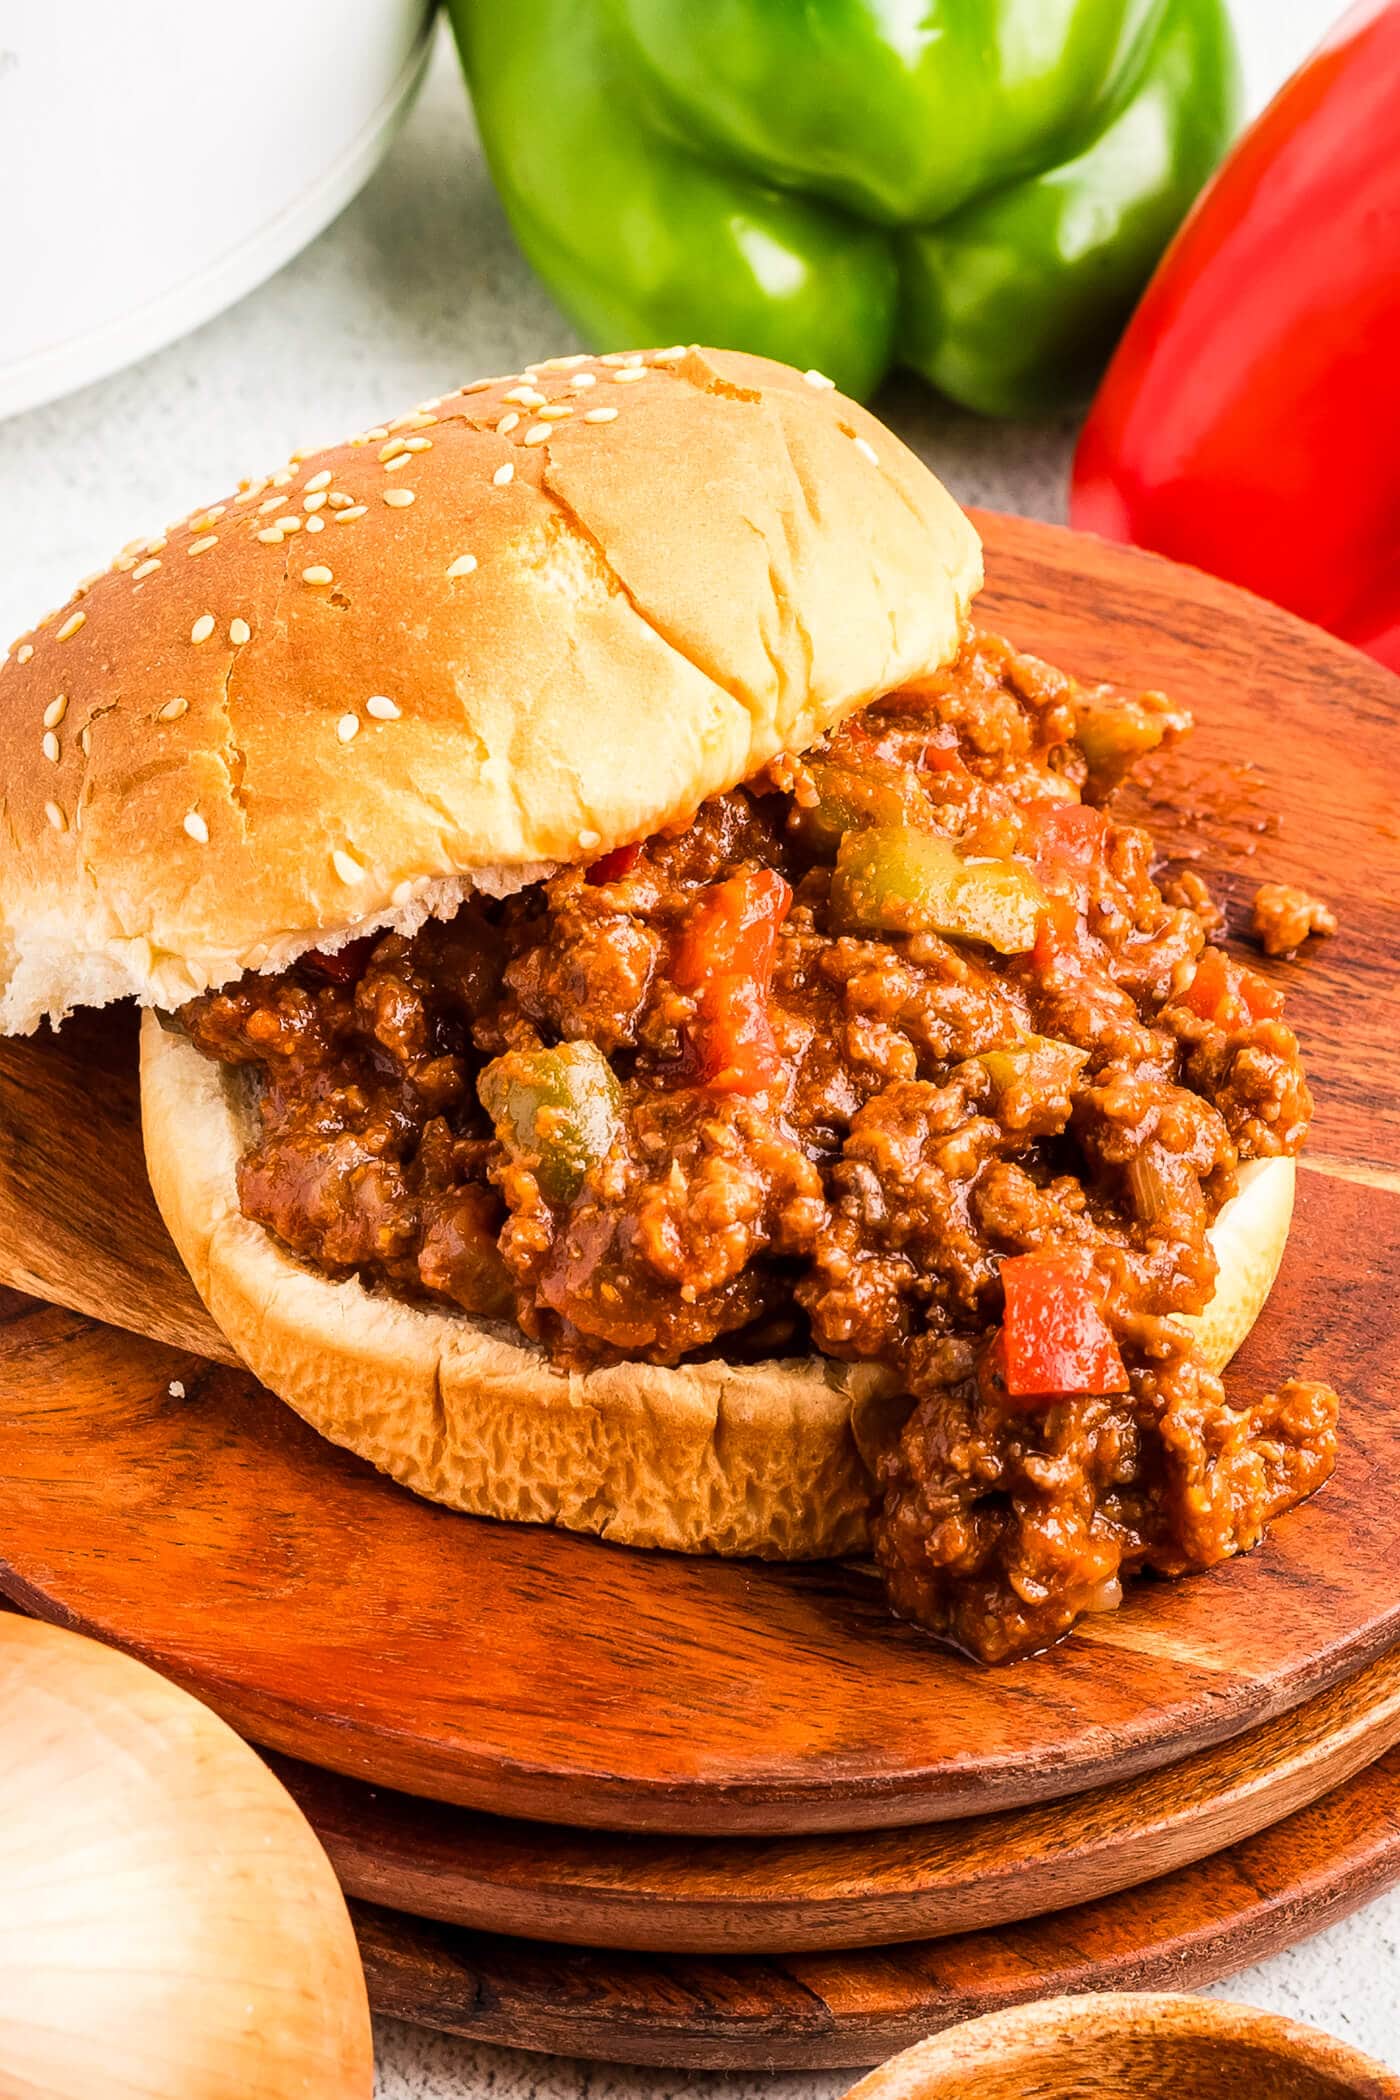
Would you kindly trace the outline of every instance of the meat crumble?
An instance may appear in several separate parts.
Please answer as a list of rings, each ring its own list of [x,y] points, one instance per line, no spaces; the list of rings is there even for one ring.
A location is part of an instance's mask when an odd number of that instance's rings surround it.
[[[1292,955],[1313,934],[1328,936],[1337,932],[1338,920],[1327,905],[1303,889],[1290,885],[1270,883],[1258,887],[1252,903],[1251,931],[1267,955],[1274,956]]]
[[[1336,1395],[1303,1379],[1251,1400],[1228,1395],[1174,1316],[1203,1310],[1217,1278],[1208,1232],[1244,1162],[1297,1151],[1312,1104],[1277,990],[1209,942],[1216,920],[1204,884],[1157,888],[1149,837],[1104,806],[1134,758],[1190,726],[1164,699],[1086,687],[980,633],[944,674],[880,699],[809,751],[702,805],[691,822],[497,901],[470,898],[451,919],[363,941],[193,1001],[180,1020],[205,1055],[254,1070],[261,1128],[238,1168],[242,1210],[322,1271],[517,1326],[560,1368],[822,1354],[889,1365],[910,1402],[879,1461],[874,1543],[895,1610],[984,1659],[1044,1648],[1141,1570],[1176,1576],[1253,1547],[1271,1519],[1319,1487],[1335,1461]]]

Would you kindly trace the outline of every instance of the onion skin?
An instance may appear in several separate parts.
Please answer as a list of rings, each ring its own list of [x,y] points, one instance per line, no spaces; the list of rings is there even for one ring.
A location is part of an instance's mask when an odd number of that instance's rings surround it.
[[[71,1633],[0,1611],[0,2094],[7,2100],[323,2100],[370,2100],[373,2072],[368,2002],[353,1930],[330,1864],[301,1812],[251,1748],[197,1701],[131,1658]]]

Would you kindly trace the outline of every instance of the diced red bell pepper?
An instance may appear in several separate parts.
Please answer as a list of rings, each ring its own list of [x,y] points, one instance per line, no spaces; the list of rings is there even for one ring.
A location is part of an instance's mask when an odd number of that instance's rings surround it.
[[[1081,928],[1080,914],[1073,901],[1066,897],[1052,892],[1047,895],[1044,909],[1040,918],[1031,959],[1034,970],[1041,975],[1048,971],[1061,955],[1074,948],[1078,941]]]
[[[641,856],[642,847],[639,842],[617,847],[594,862],[586,871],[585,880],[591,885],[599,886],[622,880],[632,872]]]
[[[768,1008],[778,933],[790,907],[791,886],[773,870],[745,871],[703,892],[684,922],[672,964],[672,979],[679,989],[696,994],[695,1016],[688,1031],[688,1046],[703,1082],[715,1092],[754,1095],[772,1087],[781,1076],[781,1063]]]
[[[1034,968],[1043,974],[1059,955],[1074,947],[1080,938],[1082,914],[1087,904],[1087,880],[1095,855],[1101,850],[1107,821],[1098,809],[1081,803],[1056,801],[1021,806],[1033,863],[1046,893],[1046,906],[1041,918],[1032,959]]]
[[[1126,1392],[1129,1383],[1118,1347],[1096,1299],[1082,1262],[1074,1255],[1038,1252],[1005,1260],[1000,1271],[1005,1297],[1003,1339],[1005,1384],[1009,1400],[1022,1400]]]
[[[1199,1016],[1229,1030],[1240,1029],[1252,1021],[1277,1017],[1283,1009],[1283,994],[1260,975],[1233,960],[1217,947],[1203,949],[1192,981],[1179,996],[1179,1001]]]
[[[1070,512],[1073,525],[1195,564],[1289,607],[1400,670],[1400,567],[1396,560],[1400,459],[1395,412],[1400,296],[1400,0],[1362,0],[1287,83],[1221,167],[1169,248],[1119,346],[1083,430],[1074,464]]]
[[[930,772],[946,772],[965,771],[959,740],[955,731],[946,727],[937,732],[924,744],[919,760],[920,769]]]
[[[373,935],[349,943],[334,952],[310,950],[301,957],[301,963],[331,983],[344,986],[356,983],[363,974],[378,937]]]
[[[1082,883],[1102,846],[1107,821],[1100,810],[1082,803],[1057,801],[1022,805],[1022,815],[1033,844],[1033,857],[1038,870],[1052,880],[1058,875],[1077,884]]]

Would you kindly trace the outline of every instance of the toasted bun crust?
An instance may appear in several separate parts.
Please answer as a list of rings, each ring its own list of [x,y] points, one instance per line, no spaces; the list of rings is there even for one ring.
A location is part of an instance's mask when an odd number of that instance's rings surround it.
[[[222,1070],[148,1016],[142,1028],[142,1106],[148,1168],[159,1209],[210,1313],[255,1375],[324,1434],[427,1498],[473,1513],[589,1531],[628,1545],[791,1559],[848,1555],[866,1548],[874,1485],[867,1463],[887,1412],[901,1404],[881,1368],[816,1359],[738,1365],[710,1362],[670,1370],[642,1364],[561,1376],[512,1327],[490,1327],[448,1310],[424,1310],[367,1291],[357,1280],[335,1282],[296,1260],[239,1211],[235,1173],[248,1133],[244,1106]],[[1277,1272],[1292,1215],[1294,1163],[1279,1158],[1244,1168],[1240,1193],[1222,1213],[1213,1233],[1222,1266],[1215,1300],[1195,1324],[1211,1363],[1223,1367],[1252,1326]]]
[[[943,487],[883,425],[827,385],[760,358],[695,349],[607,359],[563,359],[456,393],[275,475],[125,553],[12,651],[0,671],[0,1031],[128,994],[165,1008],[251,969],[282,968],[304,949],[453,908],[473,883],[498,892],[687,816],[785,748],[804,748],[851,709],[949,660],[982,570],[977,535]]]

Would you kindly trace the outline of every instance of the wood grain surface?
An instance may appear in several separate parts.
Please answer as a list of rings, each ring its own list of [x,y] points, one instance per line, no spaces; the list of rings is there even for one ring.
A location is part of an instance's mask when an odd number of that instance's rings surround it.
[[[953,1935],[1078,1905],[1201,1860],[1286,1817],[1344,1782],[1400,1741],[1400,1652],[1392,1652],[1340,1686],[1254,1732],[1141,1779],[1058,1803],[921,1828],[786,1840],[717,1840],[632,1837],[492,1818],[376,1788],[295,1761],[273,1758],[273,1765],[316,1829],[348,1894],[396,1910],[477,1929],[585,1946],[682,1953],[790,1952],[861,1947]]]
[[[1237,909],[1263,875],[1313,882],[1342,912],[1342,933],[1299,964],[1269,966],[1289,987],[1320,1103],[1318,1139],[1279,1289],[1231,1376],[1242,1392],[1292,1372],[1333,1377],[1346,1401],[1344,1458],[1336,1481],[1250,1560],[1179,1585],[1146,1585],[1049,1656],[994,1673],[946,1656],[886,1617],[876,1584],[859,1569],[728,1564],[625,1552],[564,1535],[478,1523],[415,1502],[312,1434],[242,1375],[204,1360],[221,1351],[156,1221],[141,1171],[127,1018],[88,1024],[0,1051],[0,1265],[14,1283],[179,1344],[176,1353],[11,1299],[0,1341],[0,1579],[20,1600],[133,1648],[196,1689],[259,1741],[342,1772],[475,1808],[572,1824],[719,1833],[851,1830],[985,1814],[1129,1779],[1267,1721],[1383,1652],[1400,1631],[1400,1489],[1392,1281],[1400,1255],[1400,1064],[1393,1055],[1393,905],[1400,865],[1393,750],[1400,683],[1341,645],[1226,586],[1138,554],[1019,521],[986,519],[990,582],[982,616],[1080,672],[1166,686],[1198,711],[1199,735],[1157,768],[1144,797],[1164,844],[1201,861]]]
[[[1240,1970],[1342,1918],[1400,1879],[1400,1752],[1393,1752],[1319,1802],[1226,1853],[1137,1889],[1040,1920],[911,1946],[777,1958],[609,1954],[513,1940],[415,1921],[368,1905],[351,1906],[376,2009],[481,2041],[571,2055],[667,2066],[770,2069],[867,2066],[936,2030],[1041,1997],[1098,1990],[1192,1990]],[[1241,2100],[1290,2089],[1257,2081],[1237,2086]]]

